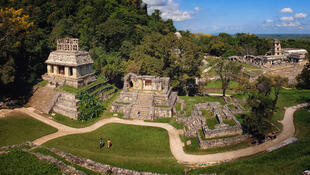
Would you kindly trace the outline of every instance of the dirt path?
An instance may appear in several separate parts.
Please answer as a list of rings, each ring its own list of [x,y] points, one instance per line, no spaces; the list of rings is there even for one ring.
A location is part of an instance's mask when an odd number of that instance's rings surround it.
[[[196,155],[188,154],[183,151],[183,143],[180,138],[178,130],[172,126],[168,124],[164,123],[160,123],[146,122],[139,120],[125,120],[117,118],[110,118],[101,120],[94,124],[88,127],[84,128],[74,128],[66,126],[51,120],[47,118],[35,113],[33,108],[21,108],[16,110],[23,112],[45,123],[58,129],[58,132],[45,136],[33,141],[33,143],[40,145],[50,140],[63,136],[67,135],[72,134],[84,133],[93,131],[102,126],[109,123],[115,123],[135,125],[146,126],[158,127],[166,129],[168,131],[171,151],[175,158],[180,162],[184,162],[192,164],[199,163],[208,163],[228,161],[242,157],[252,155],[264,151],[268,148],[276,145],[288,138],[294,136],[295,130],[293,120],[293,115],[296,110],[302,107],[306,106],[306,104],[302,104],[292,107],[286,108],[284,119],[280,121],[283,125],[283,129],[281,133],[273,140],[259,145],[233,151],[226,152],[213,154],[201,155]]]

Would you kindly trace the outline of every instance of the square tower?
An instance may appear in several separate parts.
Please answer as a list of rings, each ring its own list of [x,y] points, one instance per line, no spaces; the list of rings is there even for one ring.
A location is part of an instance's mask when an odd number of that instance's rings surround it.
[[[279,40],[274,40],[273,43],[272,51],[272,55],[277,56],[282,56],[281,45]]]

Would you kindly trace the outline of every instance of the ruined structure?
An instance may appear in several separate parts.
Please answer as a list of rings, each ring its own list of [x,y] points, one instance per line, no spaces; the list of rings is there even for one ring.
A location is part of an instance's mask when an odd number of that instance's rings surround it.
[[[93,61],[88,52],[79,50],[79,40],[74,38],[57,39],[57,50],[50,53],[48,58],[45,63],[47,64],[47,73],[42,76],[43,79],[48,81],[48,85],[44,87],[40,87],[35,90],[33,95],[29,101],[29,105],[34,107],[38,110],[45,113],[56,112],[72,119],[78,119],[78,106],[79,100],[74,93],[64,92],[59,89],[54,91],[55,87],[67,85],[77,88],[80,88],[93,82],[95,82],[85,89],[90,95],[95,96],[104,101],[112,95],[115,91],[115,89],[105,81],[96,81],[92,68]]]
[[[306,58],[307,50],[303,49],[285,48],[281,48],[281,44],[279,40],[274,40],[273,43],[272,49],[264,55],[258,56],[249,55],[241,56],[232,56],[228,58],[231,61],[237,61],[246,63],[263,69],[265,73],[277,74],[281,76],[286,77],[289,79],[289,84],[292,84],[296,82],[295,78],[302,70],[307,61],[305,58]]]
[[[177,99],[177,92],[172,92],[172,88],[170,86],[170,78],[166,77],[146,76],[141,76],[131,73],[130,73],[125,76],[124,81],[123,91],[121,92],[120,96],[112,105],[111,112],[117,112],[124,113],[125,117],[128,118],[151,119],[151,115],[155,118],[172,117],[175,112],[176,101]],[[140,117],[138,116],[138,112],[140,112]]]
[[[50,53],[49,57],[45,62],[47,65],[47,73],[42,76],[42,79],[49,81],[49,85],[54,87],[66,85],[72,86],[76,88],[79,88],[92,82],[96,81],[92,67],[93,61],[90,56],[88,52],[79,50],[79,40],[75,38],[64,38],[62,39],[57,39],[57,50]]]
[[[184,137],[196,137],[198,141],[199,145],[201,149],[206,149],[218,147],[222,147],[234,144],[237,144],[246,140],[249,138],[249,135],[244,135],[241,125],[234,115],[232,111],[225,104],[224,108],[219,102],[209,102],[205,103],[201,103],[195,105],[190,117],[185,119],[185,128]],[[219,124],[216,124],[214,129],[211,129],[207,126],[208,122],[202,115],[202,110],[207,110],[212,112],[217,120]],[[225,124],[224,120],[233,120],[234,125]]]

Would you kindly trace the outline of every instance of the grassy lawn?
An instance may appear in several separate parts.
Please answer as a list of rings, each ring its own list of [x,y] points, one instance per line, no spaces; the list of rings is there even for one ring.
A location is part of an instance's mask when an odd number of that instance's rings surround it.
[[[81,157],[88,158],[100,162],[123,168],[132,169],[139,171],[146,171],[173,174],[183,174],[184,170],[183,166],[177,163],[170,151],[168,135],[167,131],[161,128],[116,124],[108,124],[92,132],[83,134],[78,134],[61,137],[50,141],[44,144],[45,146],[54,147]],[[111,139],[113,145],[109,150],[106,145],[100,151],[99,146],[99,139],[102,137],[105,143],[107,139]]]
[[[105,101],[103,105],[104,105],[106,109],[100,117],[89,119],[87,121],[79,120],[73,120],[67,117],[60,114],[56,114],[56,115],[57,116],[53,117],[55,121],[68,126],[76,128],[81,128],[89,126],[102,119],[112,117],[114,113],[110,112],[110,108],[113,101],[119,96],[119,92],[117,93],[116,93],[109,99]],[[120,114],[119,115],[120,117]]]
[[[221,80],[215,80],[207,82],[207,84],[203,87],[206,88],[217,89],[221,89],[222,85],[222,84]],[[236,81],[231,81],[229,84],[229,88],[237,88],[238,86],[238,82]]]
[[[223,99],[223,97],[207,96],[178,96],[182,99],[183,99],[186,105],[186,107],[184,109],[185,113],[186,111],[186,116],[190,116],[191,112],[191,111],[193,108],[195,104],[209,102],[221,102],[219,103],[223,104],[225,103]]]
[[[309,148],[310,140],[310,113],[305,110],[300,110],[295,113],[294,121],[296,128],[296,133],[299,140],[295,143],[291,144],[273,152],[269,153],[263,153],[253,156],[226,163],[221,164],[213,167],[203,168],[190,171],[188,174],[202,174],[215,173],[218,175],[246,175],[250,174],[257,175],[276,175],[280,174],[283,175],[302,174],[303,170],[310,169],[310,146]]]
[[[274,121],[278,120],[282,120],[285,112],[284,107],[288,107],[296,105],[302,103],[307,102],[305,101],[310,100],[310,90],[300,90],[294,89],[288,90],[282,89],[277,103],[277,110],[273,118]]]
[[[177,129],[183,129],[184,127],[184,123],[182,122],[177,122],[175,118],[159,118],[153,121],[151,120],[147,120],[145,121],[152,122],[163,123],[167,123],[171,125]]]
[[[39,174],[50,175],[54,175],[58,174],[60,175],[62,174],[59,168],[59,167],[54,164],[50,164],[44,161],[42,161],[38,160],[35,156],[29,153],[16,149],[17,150],[12,150],[7,154],[1,154],[0,157],[0,174],[3,175],[24,174],[34,174],[41,175]]]
[[[57,132],[57,129],[43,123],[23,113],[15,112],[11,112],[9,117],[1,118],[0,121],[0,146],[10,145],[15,144],[19,144],[28,141],[32,141],[43,136],[56,132]]]

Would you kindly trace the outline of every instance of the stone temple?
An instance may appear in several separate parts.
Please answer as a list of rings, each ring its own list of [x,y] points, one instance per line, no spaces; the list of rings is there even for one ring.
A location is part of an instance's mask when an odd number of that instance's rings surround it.
[[[47,64],[47,72],[42,77],[43,79],[48,81],[48,85],[43,87],[38,87],[34,89],[33,95],[30,99],[28,104],[38,110],[47,114],[51,112],[55,112],[73,119],[77,120],[79,112],[78,109],[79,99],[77,98],[75,93],[66,92],[56,87],[65,85],[77,88],[83,87],[90,95],[94,96],[103,101],[109,98],[115,91],[115,89],[105,81],[96,81],[92,68],[93,61],[88,52],[79,50],[79,40],[74,38],[57,39],[57,50],[50,53],[48,58],[45,63]],[[90,84],[88,87],[84,86]]]
[[[96,81],[92,67],[93,61],[90,56],[88,52],[79,50],[79,39],[73,38],[63,38],[57,40],[57,50],[50,53],[49,57],[45,62],[47,65],[47,73],[42,76],[43,79],[48,81],[50,86],[54,86],[55,87],[59,86],[68,85],[77,88],[79,88],[92,82]]]
[[[140,119],[151,119],[151,115],[155,118],[172,117],[176,111],[177,92],[172,92],[172,87],[170,87],[170,78],[166,77],[146,76],[141,76],[131,73],[130,73],[125,76],[124,81],[123,91],[121,92],[120,96],[112,105],[111,112],[116,112],[123,113],[125,118],[138,118],[138,112],[140,112]]]

